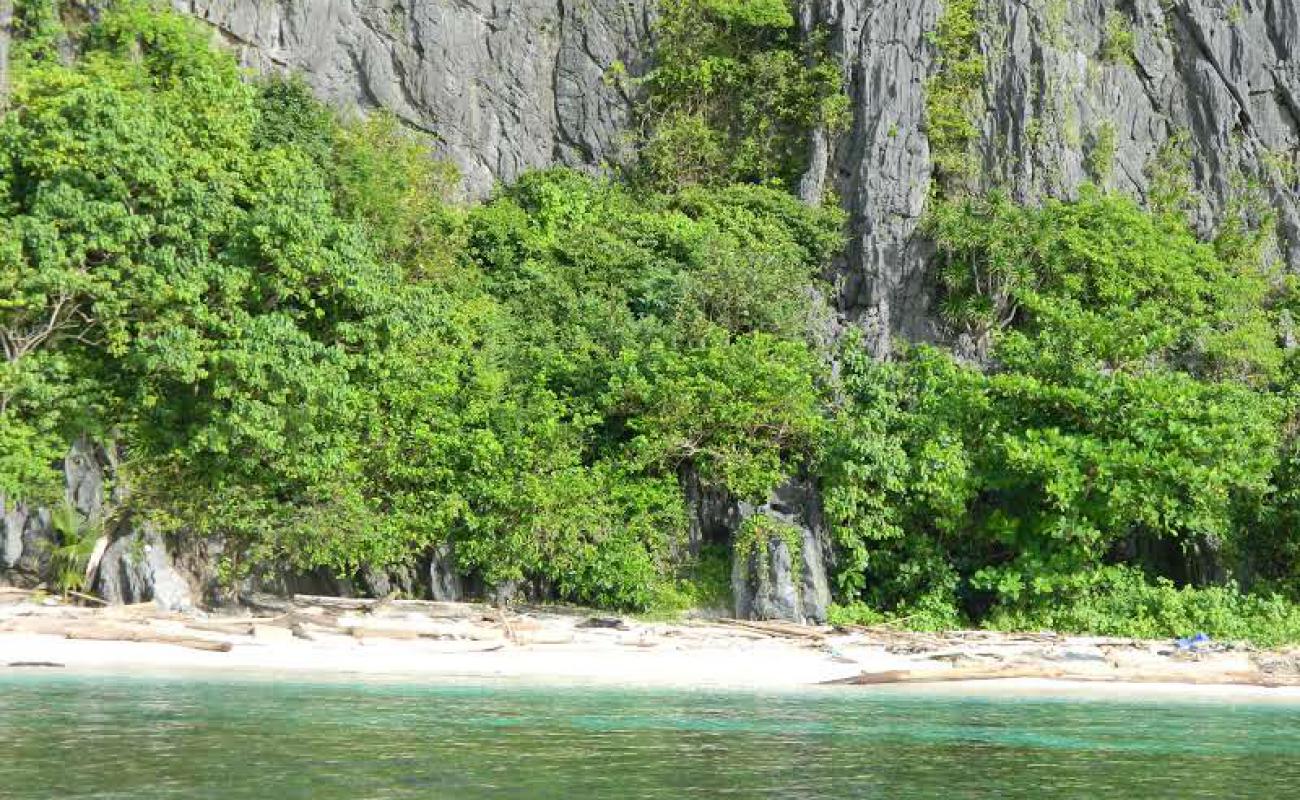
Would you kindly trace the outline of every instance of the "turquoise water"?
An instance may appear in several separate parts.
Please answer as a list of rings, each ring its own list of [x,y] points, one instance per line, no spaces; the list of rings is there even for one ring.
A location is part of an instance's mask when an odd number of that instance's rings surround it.
[[[343,685],[143,678],[115,679],[20,673],[0,677],[0,798],[6,800],[94,798],[226,798],[233,800],[440,798],[859,798],[1284,798],[1300,796],[1300,705],[1167,704],[881,694],[858,688],[788,695],[481,686]]]

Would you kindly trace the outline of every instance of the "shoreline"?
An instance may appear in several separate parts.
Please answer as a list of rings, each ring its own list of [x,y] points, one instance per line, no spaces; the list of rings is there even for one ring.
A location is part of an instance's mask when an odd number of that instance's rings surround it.
[[[1270,651],[1215,645],[1199,653],[1181,653],[1172,644],[1097,637],[971,632],[928,634],[876,629],[849,630],[733,621],[646,622],[569,608],[504,612],[481,605],[301,598],[277,602],[278,611],[257,617],[258,609],[233,615],[166,614],[149,605],[96,609],[25,602],[0,605],[0,675],[145,676],[365,684],[511,686],[764,692],[836,691],[856,694],[1185,701],[1219,700],[1300,703],[1300,650]]]

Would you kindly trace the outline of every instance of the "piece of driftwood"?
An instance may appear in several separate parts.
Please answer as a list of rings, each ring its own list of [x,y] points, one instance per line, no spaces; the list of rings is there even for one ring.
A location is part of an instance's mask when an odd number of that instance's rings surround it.
[[[228,652],[233,648],[230,642],[211,640],[195,636],[167,633],[140,628],[130,628],[119,626],[80,625],[70,627],[64,634],[66,638],[76,640],[115,641],[165,644],[212,652]]]
[[[892,670],[877,672],[863,672],[856,676],[824,682],[828,685],[858,685],[909,684],[995,680],[1017,678],[1035,678],[1058,679],[1064,677],[1065,671],[1058,669],[1033,667],[1021,668],[963,668],[924,670]]]
[[[928,670],[894,670],[878,672],[865,672],[856,676],[826,682],[827,685],[858,685],[916,684],[1017,679],[1042,679],[1086,682],[1187,684],[1200,685],[1242,685],[1268,687],[1300,686],[1300,677],[1272,675],[1256,671],[1240,671],[1202,672],[1137,669],[1104,671],[1074,672],[1056,667],[1036,666],[1009,666],[997,668],[978,667]]]
[[[421,631],[414,629],[406,629],[387,627],[361,627],[357,626],[345,629],[351,636],[359,640],[372,639],[403,640],[415,640],[421,638]]]
[[[516,634],[504,610],[497,608],[496,612],[500,623],[504,628],[507,640],[512,642],[516,641]]]
[[[297,606],[318,606],[326,609],[344,611],[359,611],[371,609],[384,603],[384,599],[368,598],[352,598],[299,594],[294,594],[291,599],[291,604]]]
[[[742,628],[780,637],[819,641],[826,639],[826,633],[817,629],[792,623],[775,621],[755,621],[732,619],[718,619],[715,623],[726,626]]]
[[[394,599],[386,605],[382,613],[408,613],[417,612],[430,618],[459,620],[479,618],[493,611],[489,606],[479,603],[470,603],[400,599]],[[371,613],[381,613],[377,610]]]
[[[680,623],[685,629],[690,629],[692,633],[687,637],[696,639],[718,635],[730,636],[741,639],[752,640],[763,640],[772,638],[771,634],[740,627],[724,625],[715,620],[686,620]],[[682,636],[684,631],[669,630],[663,635]]]
[[[543,645],[572,643],[575,638],[574,632],[565,630],[547,631],[540,631],[520,632],[516,633],[515,643],[523,645]]]
[[[107,550],[109,543],[109,538],[106,534],[97,538],[92,551],[87,561],[83,576],[83,586],[90,587],[94,586],[94,580],[101,562]]]
[[[247,620],[234,620],[228,621],[211,620],[207,621],[192,621],[186,623],[186,627],[193,630],[223,634],[252,636],[254,632],[254,624]]]
[[[624,631],[629,630],[629,627],[623,619],[616,617],[603,617],[591,616],[575,625],[576,628],[583,629],[602,629]]]
[[[261,592],[240,594],[239,603],[251,609],[279,614],[289,613],[295,610],[295,605],[292,601],[273,595]]]

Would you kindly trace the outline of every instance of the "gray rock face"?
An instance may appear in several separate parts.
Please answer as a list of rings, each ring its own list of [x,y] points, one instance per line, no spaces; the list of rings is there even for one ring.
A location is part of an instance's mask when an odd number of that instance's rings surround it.
[[[284,69],[301,72],[322,97],[343,107],[386,108],[414,127],[435,134],[439,153],[459,166],[469,197],[485,196],[497,180],[511,180],[525,170],[558,164],[595,168],[622,160],[631,101],[611,68],[619,62],[635,75],[648,55],[651,0],[405,0],[176,0],[175,6],[213,24],[240,51],[246,64],[261,69]]]
[[[1296,180],[1300,119],[1300,7],[1292,0],[1080,0],[1069,2],[982,0],[981,45],[987,71],[971,155],[979,166],[976,192],[999,186],[1024,201],[1073,196],[1086,180],[1148,199],[1159,153],[1175,137],[1184,137],[1196,196],[1193,217],[1203,233],[1210,234],[1227,214],[1273,210],[1278,218],[1279,258],[1294,271],[1300,268],[1300,187]],[[496,180],[510,181],[529,168],[560,164],[592,168],[625,161],[631,101],[613,66],[622,62],[632,75],[643,73],[654,53],[650,30],[656,0],[589,0],[585,2],[470,0],[176,0],[177,6],[215,25],[253,67],[300,71],[322,96],[342,106],[382,107],[437,137],[439,152],[461,167],[468,197],[483,197]],[[925,123],[925,84],[935,70],[936,48],[930,38],[942,13],[943,0],[805,0],[799,4],[801,27],[822,26],[832,31],[832,48],[843,64],[853,113],[852,127],[832,142],[818,132],[801,191],[810,198],[833,186],[850,215],[848,250],[837,274],[840,309],[870,334],[868,341],[882,352],[892,336],[926,340],[945,336],[934,313],[929,244],[920,233],[933,167]],[[1131,54],[1107,46],[1115,31],[1132,32]]]
[[[51,552],[57,541],[57,537],[53,529],[50,511],[44,508],[33,508],[25,504],[17,503],[0,498],[0,585],[10,584],[25,587],[30,587],[40,583],[49,568]]]
[[[106,550],[98,574],[95,587],[100,597],[110,603],[127,604],[154,601],[160,608],[170,611],[186,611],[194,609],[194,600],[188,580],[176,569],[163,537],[147,525],[116,537]]]
[[[737,618],[824,623],[831,599],[827,577],[828,536],[822,519],[818,494],[812,486],[792,480],[777,489],[768,503],[756,508],[738,503],[738,516],[742,520],[753,515],[763,515],[796,529],[799,533],[798,552],[793,553],[784,538],[772,536],[747,558],[737,557],[732,560],[732,591]]]
[[[453,545],[449,542],[435,548],[430,561],[429,572],[430,596],[434,601],[455,602],[463,600],[465,595],[461,577],[456,570]]]
[[[3,579],[5,571],[12,570],[22,556],[23,548],[22,532],[26,524],[26,510],[0,493],[0,579]]]
[[[748,559],[736,557],[732,563],[732,584],[736,616],[741,619],[802,621],[800,597],[795,581],[794,557],[785,541],[774,537],[760,546],[765,551],[753,553]]]
[[[107,532],[111,539],[95,577],[94,591],[110,603],[132,603],[152,601],[169,610],[187,610],[194,605],[189,581],[175,565],[176,557],[169,552],[162,536],[148,526],[137,526],[128,518]],[[51,562],[53,551],[60,543],[60,534],[54,527],[51,510],[9,502],[0,496],[0,584],[9,583],[29,587],[44,582],[49,586],[54,578]],[[116,454],[109,448],[103,448],[84,439],[74,442],[63,462],[64,500],[84,518],[102,523],[108,520],[111,502],[122,498],[106,496],[108,479],[116,465]]]
[[[60,538],[53,524],[53,516],[50,509],[13,501],[0,495],[0,581],[25,586],[33,586],[50,578],[51,560]],[[105,452],[83,439],[74,443],[64,461],[63,469],[65,484],[64,500],[83,517],[97,519],[102,516],[105,479]]]
[[[743,619],[823,622],[831,599],[827,578],[829,540],[822,516],[818,495],[813,486],[792,479],[777,489],[767,503],[757,507],[732,499],[725,494],[702,487],[694,473],[688,469],[680,475],[687,503],[691,553],[696,556],[703,545],[732,545],[743,523],[752,516],[762,515],[794,528],[799,534],[798,549],[795,553],[783,537],[774,536],[759,544],[760,549],[745,556],[737,555],[733,546],[731,585],[735,616]]]

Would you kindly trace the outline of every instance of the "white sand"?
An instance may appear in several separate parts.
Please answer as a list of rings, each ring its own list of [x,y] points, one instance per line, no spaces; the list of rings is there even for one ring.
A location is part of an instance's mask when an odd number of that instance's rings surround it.
[[[649,623],[628,619],[622,629],[586,627],[583,612],[511,612],[509,626],[500,612],[477,606],[394,604],[355,611],[328,612],[311,605],[259,622],[245,618],[166,615],[143,606],[95,610],[47,604],[0,604],[0,675],[40,670],[93,674],[163,674],[305,680],[440,682],[460,681],[784,691],[817,689],[826,691],[1041,695],[1101,698],[1212,699],[1300,702],[1300,684],[1273,688],[1242,683],[1214,684],[1224,675],[1257,674],[1267,661],[1294,671],[1300,663],[1295,653],[1259,653],[1229,648],[1190,657],[1172,651],[1171,644],[1036,634],[1020,636],[988,633],[916,634],[888,631],[850,633],[798,628],[775,635],[734,625]],[[1097,681],[1009,678],[941,683],[822,687],[827,682],[899,669],[932,674],[956,667],[983,670],[1017,667],[1095,676]],[[147,633],[142,639],[176,635],[191,643],[228,643],[226,653],[155,642],[70,638],[81,627]],[[1113,683],[1119,675],[1184,678],[1195,683]]]
[[[717,646],[658,645],[646,647],[612,638],[607,644],[535,645],[488,645],[478,642],[402,641],[351,641],[341,636],[326,642],[251,642],[235,644],[229,652],[207,652],[168,644],[74,640],[48,635],[0,632],[0,668],[16,662],[54,662],[77,674],[154,674],[262,678],[282,680],[351,680],[420,682],[507,681],[547,684],[778,691],[821,689],[826,691],[1001,696],[1040,696],[1126,699],[1264,701],[1300,703],[1300,687],[1271,688],[1241,685],[1137,684],[1028,679],[850,687],[818,687],[822,682],[851,677],[863,671],[916,668],[917,659],[868,648],[853,650],[854,664],[841,663],[822,649],[782,640],[730,642]]]
[[[343,637],[326,642],[237,643],[229,653],[209,652],[166,644],[72,640],[50,635],[4,633],[0,635],[0,666],[15,662],[54,662],[77,672],[184,671],[188,670],[271,673],[292,676],[326,675],[427,680],[450,679],[506,679],[591,684],[790,689],[856,675],[861,668],[833,662],[827,654],[776,640],[757,641],[739,646],[687,649],[663,643],[650,648],[629,644],[494,645],[480,642],[398,641],[373,640],[349,641]]]

